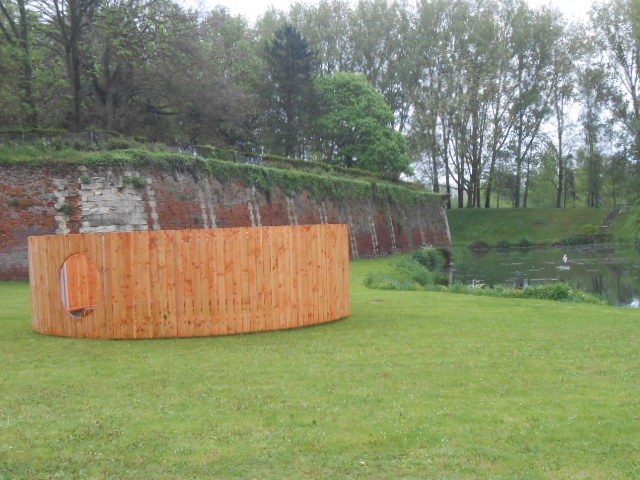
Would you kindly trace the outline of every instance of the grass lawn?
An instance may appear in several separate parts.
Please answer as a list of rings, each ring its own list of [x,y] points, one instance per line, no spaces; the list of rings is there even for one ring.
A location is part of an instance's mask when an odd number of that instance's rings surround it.
[[[586,225],[601,226],[608,212],[606,209],[583,208],[553,209],[533,208],[522,209],[504,208],[502,209],[455,209],[447,211],[452,240],[455,244],[462,243],[467,244],[474,241],[483,240],[494,246],[498,241],[505,240],[516,243],[523,239],[533,242],[542,242],[549,243],[563,240],[569,235],[582,233],[581,229]]]
[[[113,479],[360,478],[375,479],[420,478],[589,479],[640,478],[640,320],[637,310],[540,301],[476,297],[442,293],[369,291],[360,285],[363,274],[390,260],[354,261],[352,265],[353,316],[331,324],[289,331],[214,338],[132,341],[103,341],[46,337],[31,332],[27,283],[0,283],[0,479]]]

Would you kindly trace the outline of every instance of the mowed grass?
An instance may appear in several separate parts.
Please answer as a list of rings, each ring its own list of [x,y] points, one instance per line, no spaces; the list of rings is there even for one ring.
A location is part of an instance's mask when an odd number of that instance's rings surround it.
[[[76,478],[81,479],[341,478],[392,479],[466,478],[587,479],[640,478],[640,318],[637,310],[526,300],[499,299],[430,292],[384,292],[361,287],[363,273],[385,267],[391,259],[352,263],[353,314],[347,319],[321,326],[288,331],[213,338],[137,341],[102,341],[46,337],[31,332],[27,283],[0,283],[0,479]]]
[[[520,209],[505,208],[501,209],[455,209],[447,211],[453,244],[463,243],[467,244],[474,241],[483,240],[494,246],[498,241],[506,240],[514,244],[524,239],[534,242],[540,242],[549,243],[562,240],[573,234],[583,233],[581,229],[586,225],[601,226],[608,212],[606,209],[583,208],[551,209],[535,208]]]

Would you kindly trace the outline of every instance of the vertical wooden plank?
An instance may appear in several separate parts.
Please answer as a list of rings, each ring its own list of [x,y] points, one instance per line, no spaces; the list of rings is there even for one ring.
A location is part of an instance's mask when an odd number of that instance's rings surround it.
[[[318,242],[317,231],[312,224],[310,227],[310,246],[309,251],[310,261],[311,295],[311,314],[310,323],[314,324],[318,323],[318,316],[320,297],[319,299],[318,278]]]
[[[350,265],[349,242],[349,225],[343,225],[342,232],[343,243],[342,252],[342,257],[343,261],[341,262],[342,278],[342,288],[343,296],[341,317],[345,317],[351,314],[350,276]]]
[[[234,228],[233,239],[230,245],[232,253],[232,275],[233,295],[234,315],[232,323],[233,328],[231,333],[242,333],[243,329],[243,269],[243,261],[244,253],[241,249],[245,242],[242,239],[244,228]]]
[[[299,247],[297,250],[297,255],[299,294],[299,315],[298,324],[301,326],[307,325],[309,321],[310,308],[309,303],[309,287],[310,277],[308,261],[308,234],[310,227],[308,224],[297,227]]]
[[[105,309],[104,296],[104,272],[102,242],[102,234],[93,234],[89,236],[82,235],[83,241],[83,249],[90,261],[94,270],[93,279],[95,282],[92,300],[95,307],[82,325],[81,336],[87,338],[105,338],[105,330],[104,313]]]
[[[338,283],[340,278],[339,266],[341,259],[339,236],[339,225],[331,225],[330,231],[331,235],[330,249],[333,253],[333,260],[330,273],[331,289],[331,295],[333,299],[331,305],[330,318],[335,319],[339,318],[339,307],[341,299],[341,294]]]
[[[216,231],[216,240],[215,244],[216,256],[216,279],[217,293],[216,297],[217,311],[217,321],[216,332],[221,335],[227,333],[227,324],[229,312],[227,293],[226,262],[225,247],[227,236],[226,229],[220,229]]]
[[[59,268],[62,264],[64,260],[61,245],[61,241],[58,237],[53,237],[47,246],[47,253],[48,259],[47,264],[48,275],[50,279],[48,283],[48,290],[46,295],[49,312],[46,319],[45,327],[48,334],[53,335],[58,335],[57,327],[63,320],[61,315],[66,315],[61,300],[61,293],[59,272]]]
[[[206,304],[206,296],[208,285],[206,267],[207,269],[206,256],[206,250],[203,252],[202,244],[205,239],[203,230],[193,230],[193,242],[191,246],[192,254],[192,268],[194,272],[194,299],[193,326],[194,324],[193,336],[201,336],[206,335],[206,326],[208,315]]]
[[[318,239],[318,264],[317,268],[318,276],[319,306],[319,316],[318,323],[326,322],[326,304],[329,300],[326,296],[326,254],[327,254],[325,246],[325,232],[321,225],[317,225],[316,228]]]
[[[235,333],[236,323],[239,309],[237,308],[238,282],[235,271],[237,264],[235,257],[236,253],[235,245],[237,242],[237,229],[232,228],[227,230],[226,235],[226,240],[224,243],[225,271],[224,270],[227,314],[224,334],[230,334]]]
[[[247,273],[248,293],[249,305],[248,303],[249,319],[249,323],[247,328],[247,332],[256,332],[258,323],[258,301],[257,256],[257,246],[259,228],[246,229],[247,239],[247,247],[246,251],[247,263]]]
[[[151,308],[150,259],[150,251],[152,237],[145,232],[132,232],[131,236],[132,240],[132,276],[133,294],[134,300],[133,304],[134,328],[133,334],[135,338],[153,338],[154,334],[153,327],[151,320]]]
[[[124,298],[126,299],[126,317],[123,325],[123,338],[134,339],[136,334],[137,322],[136,313],[137,301],[136,292],[137,294],[136,281],[137,271],[135,270],[136,264],[134,260],[135,256],[135,237],[134,232],[126,232],[122,234],[123,240],[123,247],[126,254],[120,259],[122,271],[125,271],[125,281],[126,289],[123,289]]]
[[[176,297],[175,303],[176,325],[176,335],[181,336],[184,330],[183,321],[184,323],[184,278],[182,254],[183,232],[181,231],[174,231],[174,244],[173,248],[174,264],[175,295]]]
[[[210,335],[220,335],[220,308],[218,304],[218,276],[217,253],[217,229],[207,230],[207,268],[209,279],[209,302],[210,322],[209,320]]]
[[[52,274],[48,261],[49,255],[46,254],[46,247],[42,237],[38,238],[33,237],[34,254],[33,259],[36,266],[35,270],[30,267],[30,281],[32,276],[32,272],[37,272],[36,276],[37,284],[35,291],[38,299],[38,303],[36,307],[37,317],[37,322],[34,322],[33,326],[36,331],[43,333],[48,333],[48,320],[51,315],[52,306],[49,305],[48,293],[54,287],[50,284],[50,280],[55,277],[55,273]]]
[[[161,251],[161,231],[149,231],[145,233],[148,238],[148,247],[149,269],[148,273],[149,279],[149,303],[150,323],[148,331],[152,334],[151,338],[158,338],[162,337],[162,332],[161,321],[162,317],[161,302],[165,284],[161,279],[159,274]]]
[[[176,272],[177,297],[178,325],[178,336],[183,337],[189,337],[193,335],[194,329],[194,299],[195,295],[194,282],[195,271],[193,271],[192,254],[193,231],[189,230],[178,232],[176,246],[176,261],[177,265]]]
[[[212,334],[212,324],[211,286],[210,288],[212,272],[210,272],[209,245],[210,239],[209,230],[199,230],[199,240],[198,244],[201,269],[201,277],[200,281],[201,297],[200,305],[201,317],[201,336],[208,336]]]
[[[291,324],[293,327],[297,327],[301,325],[301,320],[300,315],[301,309],[300,286],[301,286],[300,277],[300,257],[299,253],[301,249],[299,241],[299,236],[301,229],[297,226],[293,226],[288,229],[290,240],[290,247],[289,254],[291,261],[291,288],[290,292],[291,298]]]
[[[106,256],[106,262],[109,267],[108,290],[109,303],[110,307],[108,309],[110,320],[110,334],[111,338],[121,338],[121,330],[126,321],[127,312],[126,297],[122,292],[127,289],[125,276],[126,272],[122,267],[122,256],[128,254],[123,246],[124,237],[118,233],[105,234]]]
[[[88,261],[78,241],[77,235],[66,235],[62,237],[64,248],[64,255],[66,258],[64,265],[67,272],[68,280],[69,309],[64,317],[65,333],[63,335],[73,337],[80,337],[82,328],[82,324],[85,320],[81,315],[84,313],[80,310],[89,306],[90,300],[88,293]]]
[[[283,240],[283,249],[282,254],[284,258],[283,281],[283,291],[285,310],[285,322],[286,328],[293,328],[296,326],[295,315],[295,293],[293,285],[295,280],[294,265],[293,259],[294,255],[292,244],[292,231],[296,226],[290,227],[285,226],[280,228]]]
[[[273,293],[274,307],[273,309],[274,313],[272,328],[275,329],[279,329],[284,328],[283,315],[284,317],[283,306],[283,297],[282,293],[283,285],[283,277],[282,273],[283,267],[282,249],[283,251],[281,230],[275,226],[272,231],[272,247],[271,251],[272,255],[271,268],[271,274],[273,277],[273,281],[274,295]]]
[[[120,311],[120,316],[115,326],[118,332],[118,338],[129,339],[135,338],[136,318],[136,304],[134,280],[135,273],[133,269],[134,242],[133,232],[124,232],[116,234],[119,239],[120,253],[118,257],[114,258],[117,271],[121,273],[118,276],[121,281],[119,287],[119,293],[123,301]]]
[[[250,331],[250,321],[251,311],[248,265],[248,229],[242,228],[239,232],[237,246],[237,255],[235,258],[238,265],[238,287],[239,295],[240,315],[237,321],[236,333],[245,333]]]
[[[276,252],[276,246],[274,241],[273,234],[275,227],[267,227],[264,233],[264,255],[265,253],[264,263],[265,285],[267,289],[265,293],[267,307],[265,317],[265,330],[273,330],[277,328],[277,322],[279,314],[278,307],[278,285],[276,275],[277,267]]]
[[[164,287],[166,290],[166,302],[161,303],[164,311],[162,325],[163,331],[163,336],[178,336],[178,317],[177,294],[177,284],[176,277],[177,273],[176,256],[176,245],[178,236],[176,231],[167,231],[163,233],[162,239],[164,260],[164,266],[159,272],[165,280]]]
[[[266,302],[266,283],[264,265],[265,261],[264,244],[264,227],[259,229],[255,230],[254,240],[255,250],[255,268],[256,296],[255,327],[255,331],[260,331],[264,330],[266,312],[268,308]]]
[[[28,249],[29,275],[32,304],[31,308],[32,316],[32,329],[37,332],[42,332],[44,328],[44,318],[46,305],[46,283],[48,278],[46,269],[45,256],[41,250],[41,241],[42,237],[33,237],[28,237]]]
[[[58,317],[59,319],[56,326],[57,335],[67,336],[68,337],[74,335],[74,320],[77,320],[68,312],[66,311]],[[71,253],[69,245],[69,235],[61,235],[59,238],[59,258],[63,260],[58,262],[58,270],[61,268],[65,260],[70,257]],[[69,289],[71,291],[78,289],[78,272],[76,267],[71,273],[71,277]],[[77,293],[72,294],[73,299],[69,301],[77,302]],[[61,285],[58,283],[58,290],[61,294]],[[59,298],[57,303],[60,304],[60,295],[58,295]],[[74,267],[78,266],[74,263]]]

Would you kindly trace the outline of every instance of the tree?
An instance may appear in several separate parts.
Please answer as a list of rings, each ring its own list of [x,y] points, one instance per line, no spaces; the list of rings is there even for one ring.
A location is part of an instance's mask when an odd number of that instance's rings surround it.
[[[5,40],[10,46],[14,55],[18,60],[19,66],[19,85],[21,109],[23,111],[22,120],[23,125],[32,127],[37,125],[37,109],[34,96],[32,54],[31,55],[30,20],[27,8],[27,0],[15,0],[15,5],[6,0],[0,0],[0,31]]]
[[[331,74],[341,71],[353,71],[353,48],[351,34],[352,26],[354,22],[354,15],[348,0],[320,0],[316,6],[309,4],[297,3],[292,6],[290,12],[291,21],[302,33],[315,53],[319,73]]]
[[[47,25],[45,32],[62,50],[66,66],[68,79],[71,87],[73,100],[72,115],[72,130],[76,132],[80,131],[82,124],[82,70],[81,41],[90,25],[94,13],[102,0],[38,0],[37,5]]]
[[[608,54],[610,69],[616,81],[611,83],[617,91],[615,108],[613,112],[617,120],[623,125],[633,144],[632,153],[635,162],[640,163],[640,3],[636,0],[610,0],[605,3],[597,4],[592,13],[592,24],[602,49]]]
[[[550,46],[556,41],[558,34],[553,23],[553,15],[549,12],[535,12],[529,9],[524,2],[518,1],[510,14],[509,23],[511,30],[509,45],[512,57],[512,71],[515,88],[515,98],[511,108],[511,116],[513,124],[513,137],[511,145],[516,167],[516,173],[514,199],[514,207],[527,206],[529,179],[527,175],[530,160],[529,155],[533,152],[543,120],[549,115],[548,95],[550,68]],[[524,194],[521,192],[524,179]]]
[[[402,173],[410,173],[409,158],[406,151],[406,143],[404,137],[393,129],[394,118],[392,109],[386,104],[383,96],[371,85],[363,75],[345,72],[341,72],[333,75],[324,75],[317,78],[316,82],[321,108],[316,127],[320,148],[327,161],[350,168],[354,167],[379,173],[392,180],[397,180]]]
[[[603,169],[603,161],[599,145],[603,123],[601,117],[602,109],[609,96],[608,91],[605,72],[602,68],[586,67],[578,74],[578,87],[583,106],[581,121],[583,128],[585,147],[579,152],[578,157],[587,173],[587,206],[592,207],[599,207],[601,202],[601,192]]]
[[[294,27],[288,24],[277,30],[272,41],[268,44],[265,51],[266,69],[268,83],[267,102],[267,124],[274,135],[270,145],[273,151],[289,156],[303,157],[306,149],[309,123],[313,113],[315,101],[313,55],[306,41]]]
[[[559,209],[562,205],[565,176],[565,165],[566,161],[565,146],[566,122],[571,102],[575,94],[574,89],[576,65],[571,53],[576,51],[575,44],[575,39],[566,34],[558,37],[557,41],[550,48],[551,57],[550,92],[550,100],[555,122],[556,143],[552,150],[555,154],[556,178],[553,182],[556,188],[556,196],[555,207]]]

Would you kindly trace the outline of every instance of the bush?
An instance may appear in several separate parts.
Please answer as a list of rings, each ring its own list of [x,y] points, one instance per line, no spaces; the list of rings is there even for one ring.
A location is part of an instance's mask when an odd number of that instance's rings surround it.
[[[368,288],[384,290],[416,290],[417,288],[416,284],[410,280],[402,277],[384,272],[370,272],[365,275],[363,283]]]
[[[434,283],[434,273],[413,258],[407,258],[397,262],[395,265],[396,272],[400,275],[413,281],[421,286],[425,286]]]
[[[435,271],[436,269],[444,267],[446,263],[446,259],[442,251],[435,248],[431,246],[428,246],[416,251],[412,253],[412,259],[416,261],[421,265],[431,271]]]
[[[481,240],[478,240],[471,243],[468,248],[472,251],[478,253],[484,253],[488,252],[490,248],[489,244],[485,241]]]
[[[581,233],[588,236],[593,235],[594,235],[600,232],[600,227],[596,225],[590,224],[586,224],[581,227],[580,230]]]
[[[572,299],[573,291],[569,284],[563,283],[553,283],[542,285],[530,286],[523,290],[523,296],[526,298],[532,298],[550,300],[559,301]]]
[[[507,240],[499,240],[496,244],[496,248],[497,248],[501,250],[506,250],[510,249],[510,242]]]
[[[520,240],[520,242],[516,245],[521,248],[529,248],[535,245],[534,243],[525,238],[525,239]]]
[[[588,236],[583,234],[574,234],[565,239],[561,240],[560,243],[562,245],[586,245],[592,243],[592,239]]]

